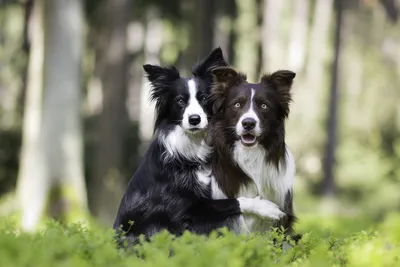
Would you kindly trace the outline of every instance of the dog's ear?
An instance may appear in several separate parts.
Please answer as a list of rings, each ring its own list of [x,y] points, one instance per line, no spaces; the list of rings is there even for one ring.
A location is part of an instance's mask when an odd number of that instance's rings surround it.
[[[212,72],[214,80],[214,82],[223,84],[228,86],[235,83],[236,82],[240,79],[238,71],[237,73],[233,68],[227,67],[221,67],[214,69]]]
[[[238,72],[234,69],[230,67],[221,67],[214,69],[212,72],[214,83],[214,85],[220,86],[226,88],[226,89],[239,84],[243,82],[247,79],[246,75],[240,72]]]
[[[210,72],[216,68],[221,67],[222,67],[230,65],[225,61],[221,47],[217,47],[200,63],[193,67],[192,68],[192,72],[194,76],[199,77],[203,77],[210,74]]]
[[[155,65],[145,64],[147,65],[143,65],[143,68],[146,73],[146,77],[150,82],[152,86],[151,93],[151,100],[157,102],[161,100],[160,98],[168,94],[173,83],[180,78],[179,72],[176,68],[172,66],[168,67],[163,67]]]
[[[246,81],[246,76],[242,73],[238,72],[230,67],[220,67],[213,70],[212,72],[214,83],[211,90],[211,97],[213,108],[214,113],[221,111],[224,102],[227,96],[228,89],[235,85],[237,85],[245,81]]]
[[[143,68],[146,73],[146,76],[150,83],[151,83],[150,100],[156,102],[156,118],[154,130],[155,132],[160,122],[162,116],[166,115],[168,108],[168,100],[170,91],[173,84],[176,80],[180,79],[180,75],[178,70],[174,66],[167,67],[163,67],[155,65],[145,64],[147,65],[143,65]]]
[[[268,86],[272,88],[277,92],[281,106],[283,109],[283,114],[286,118],[289,114],[289,105],[292,99],[291,94],[291,89],[296,73],[288,70],[280,70],[270,74],[265,75],[261,78],[261,82]]]

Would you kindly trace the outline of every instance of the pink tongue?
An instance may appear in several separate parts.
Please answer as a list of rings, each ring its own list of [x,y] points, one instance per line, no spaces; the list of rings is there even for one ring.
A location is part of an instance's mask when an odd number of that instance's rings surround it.
[[[247,143],[251,143],[255,141],[255,136],[248,134],[242,136],[242,140]]]

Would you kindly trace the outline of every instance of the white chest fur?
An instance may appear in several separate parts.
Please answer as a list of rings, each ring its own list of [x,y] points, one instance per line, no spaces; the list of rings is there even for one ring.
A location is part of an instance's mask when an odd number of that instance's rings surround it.
[[[293,156],[288,148],[286,148],[286,164],[281,165],[278,170],[275,165],[267,163],[265,158],[266,156],[266,151],[260,146],[249,148],[242,145],[238,142],[235,146],[233,153],[233,157],[239,166],[254,182],[253,184],[245,188],[246,187],[241,188],[240,195],[241,196],[253,197],[258,195],[276,203],[280,208],[284,208],[285,196],[288,190],[292,189],[295,171],[295,164]]]

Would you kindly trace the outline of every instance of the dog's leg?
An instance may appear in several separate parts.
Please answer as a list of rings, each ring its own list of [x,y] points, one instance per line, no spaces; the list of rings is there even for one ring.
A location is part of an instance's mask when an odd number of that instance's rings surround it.
[[[282,249],[285,251],[292,247],[291,246],[286,240],[286,237],[290,237],[290,239],[294,241],[296,245],[301,238],[302,238],[302,234],[295,234],[294,231],[293,226],[297,219],[294,213],[293,206],[293,195],[292,190],[290,190],[286,193],[285,198],[284,211],[287,216],[286,216],[278,221],[274,226],[278,228],[283,227],[285,231],[284,234],[286,236],[284,241],[282,245]]]

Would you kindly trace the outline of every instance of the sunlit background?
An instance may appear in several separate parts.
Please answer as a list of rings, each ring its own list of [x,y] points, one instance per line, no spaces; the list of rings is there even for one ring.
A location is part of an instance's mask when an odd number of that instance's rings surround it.
[[[297,174],[295,184],[295,208],[300,219],[299,228],[305,230],[318,226],[335,227],[329,217],[352,221],[349,227],[360,227],[366,221],[379,221],[389,212],[400,211],[400,43],[399,0],[105,0],[0,0],[0,216],[17,216],[25,230],[35,230],[44,218],[51,217],[64,222],[92,218],[106,226],[111,226],[124,190],[152,136],[154,111],[148,100],[149,87],[142,69],[144,63],[174,65],[185,75],[190,75],[190,67],[220,45],[228,62],[249,75],[249,81],[256,82],[263,72],[288,69],[296,72],[290,118],[287,123],[287,142],[297,160]]]

